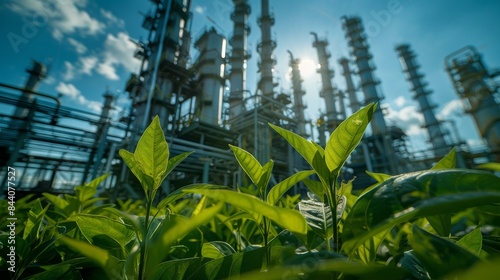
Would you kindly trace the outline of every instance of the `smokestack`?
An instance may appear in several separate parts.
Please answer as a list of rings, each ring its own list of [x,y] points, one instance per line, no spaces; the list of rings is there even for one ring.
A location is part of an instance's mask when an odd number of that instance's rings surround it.
[[[28,92],[26,91],[32,91],[36,91],[39,85],[40,81],[46,77],[46,73],[47,71],[45,65],[37,61],[33,61],[32,69],[27,69],[26,71],[29,75],[28,79],[25,85],[25,92],[23,92],[19,100],[20,104],[16,108],[14,114],[14,118],[23,118],[27,116],[29,111],[27,107],[29,103],[33,102],[34,97],[32,93]]]
[[[276,63],[276,61],[273,56],[273,51],[276,47],[276,41],[273,40],[271,36],[271,28],[274,24],[275,20],[274,16],[269,13],[269,0],[262,0],[261,5],[262,13],[258,20],[261,31],[261,41],[257,47],[257,51],[260,55],[260,60],[258,63],[258,67],[261,74],[261,78],[259,82],[259,88],[264,96],[270,99],[274,96],[273,69]]]
[[[373,72],[375,70],[375,66],[371,60],[372,56],[369,52],[369,46],[366,40],[362,23],[360,17],[343,17],[343,28],[346,33],[346,37],[357,67],[361,82],[361,87],[365,97],[365,103],[378,102],[379,105],[372,118],[371,123],[372,131],[374,135],[384,135],[387,131],[387,127],[380,105],[382,98],[379,93],[377,87],[379,81],[375,79]]]
[[[232,48],[231,56],[230,57],[231,69],[229,77],[231,89],[230,92],[230,111],[229,119],[231,120],[235,117],[241,114],[244,109],[243,96],[246,89],[246,67],[247,61],[250,57],[250,54],[247,50],[247,38],[250,33],[250,28],[247,23],[249,14],[251,13],[251,10],[247,0],[233,0],[235,7],[234,11],[231,15],[231,18],[234,24],[234,28],[233,35],[229,42]]]
[[[325,102],[326,112],[326,125],[328,130],[332,131],[339,125],[340,121],[338,117],[338,111],[336,107],[335,90],[331,80],[334,75],[334,71],[330,69],[328,60],[332,55],[326,51],[326,47],[329,43],[325,40],[318,40],[317,33],[311,32],[314,37],[313,47],[317,49],[319,63],[321,67],[317,70],[319,74],[320,72],[323,87],[320,93],[320,97],[324,98]]]
[[[300,63],[300,59],[294,59],[293,54],[288,50],[290,57],[291,76],[293,89],[295,113],[295,119],[297,123],[297,134],[305,138],[308,136],[306,132],[306,123],[304,113],[305,105],[304,107],[302,96],[306,93],[302,89],[302,81],[299,68]]]
[[[339,59],[339,63],[341,64],[343,70],[342,75],[343,75],[346,82],[346,91],[348,95],[351,109],[353,113],[358,111],[361,107],[361,105],[358,99],[357,98],[356,91],[352,78],[351,71],[349,65],[349,61],[347,58],[343,57]]]
[[[433,110],[436,105],[432,105],[428,97],[432,92],[432,91],[425,89],[427,83],[423,82],[424,75],[419,73],[418,70],[420,67],[416,61],[416,56],[407,44],[401,44],[395,48],[398,53],[403,70],[407,74],[407,79],[410,83],[412,87],[411,89],[414,93],[413,98],[418,102],[420,111],[424,117],[425,123],[424,127],[427,129],[429,136],[429,141],[433,148],[434,154],[439,157],[446,155],[448,151],[448,146],[445,140],[445,135],[441,127],[441,123],[435,116]]]

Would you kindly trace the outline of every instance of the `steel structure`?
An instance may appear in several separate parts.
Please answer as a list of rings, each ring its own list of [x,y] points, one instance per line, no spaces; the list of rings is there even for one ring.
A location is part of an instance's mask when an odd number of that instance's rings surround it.
[[[378,86],[380,82],[374,77],[374,73],[375,67],[372,61],[372,56],[369,51],[369,47],[360,17],[342,17],[342,24],[350,50],[352,56],[357,67],[357,72],[361,81],[361,88],[364,94],[366,104],[373,102],[379,103],[378,108],[374,113],[370,124],[372,134],[369,145],[370,145],[371,159],[373,162],[373,169],[389,173],[398,173],[398,166],[395,148],[392,146],[393,142],[393,136],[399,137],[399,134],[391,135],[385,121],[383,113],[381,109],[381,101],[383,98],[379,91]]]
[[[354,85],[352,78],[352,73],[350,69],[349,63],[350,63],[348,59],[344,57],[343,57],[339,59],[339,62],[343,70],[342,74],[344,77],[346,84],[346,92],[348,95],[350,106],[351,109],[353,113],[357,111],[361,108],[361,104],[358,99],[355,86]]]
[[[229,59],[231,68],[229,76],[230,86],[229,106],[230,104],[229,120],[241,114],[245,110],[243,101],[246,90],[246,77],[247,61],[250,59],[251,55],[247,48],[248,35],[250,34],[250,28],[248,24],[248,16],[252,12],[247,0],[233,0],[235,7],[231,17],[234,24],[233,29],[234,29],[233,34],[229,41],[229,43],[232,48]]]
[[[424,118],[424,123],[423,127],[425,127],[429,136],[429,143],[431,144],[434,155],[440,158],[447,154],[451,148],[449,143],[445,140],[446,134],[442,126],[442,122],[437,119],[434,113],[436,106],[431,103],[429,96],[433,91],[426,89],[427,83],[423,81],[424,75],[419,72],[420,65],[416,61],[416,56],[408,44],[401,44],[395,48],[400,58],[400,60],[403,70],[406,75],[408,80],[412,87],[413,97],[419,104],[419,109]]]
[[[491,156],[490,160],[500,161],[500,106],[498,90],[499,86],[494,80],[494,75],[488,70],[476,48],[471,46],[467,46],[451,54],[445,58],[445,66],[457,94],[462,100],[466,112],[472,116],[476,124],[478,130],[481,137],[485,139],[491,151]]]
[[[326,49],[329,43],[325,40],[319,40],[317,34],[311,31],[311,33],[314,37],[313,47],[317,49],[319,63],[320,67],[316,71],[321,74],[322,88],[320,92],[320,97],[325,98],[326,116],[325,124],[328,131],[332,132],[340,123],[345,117],[345,113],[343,101],[341,95],[342,96],[332,83],[332,79],[334,75],[334,71],[329,67],[329,59],[331,55]]]
[[[293,92],[294,102],[295,121],[297,122],[297,128],[296,133],[302,137],[307,138],[308,136],[306,132],[306,122],[304,114],[305,106],[303,102],[303,95],[305,95],[305,91],[302,88],[302,81],[300,73],[300,60],[294,58],[292,52],[288,51],[290,58],[291,76]]]

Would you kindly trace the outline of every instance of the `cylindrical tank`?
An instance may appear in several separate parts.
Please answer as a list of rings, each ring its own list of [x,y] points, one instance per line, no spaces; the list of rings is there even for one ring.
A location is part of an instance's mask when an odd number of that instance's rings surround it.
[[[36,91],[38,87],[41,80],[46,77],[47,71],[45,65],[37,61],[33,61],[32,68],[26,70],[27,73],[29,73],[29,76],[24,88],[29,91]],[[29,109],[26,108],[26,104],[20,104],[20,106],[16,107],[14,114],[14,118],[23,118],[27,116]],[[22,94],[19,100],[21,103],[25,103],[32,102],[34,98],[32,93],[26,91],[22,93]]]
[[[195,46],[200,52],[200,56],[197,63],[198,64],[199,82],[201,86],[201,94],[197,98],[197,104],[200,111],[199,116],[200,121],[216,125],[221,124],[221,119],[223,95],[224,84],[225,64],[226,40],[223,36],[218,34],[214,28],[206,32],[196,41]]]
[[[431,143],[435,155],[440,157],[446,155],[449,151],[448,146],[445,140],[445,135],[441,127],[441,122],[437,120],[436,116],[434,114],[435,105],[432,105],[428,97],[432,92],[432,91],[426,89],[426,84],[423,80],[424,75],[418,72],[419,66],[415,59],[416,56],[410,48],[409,44],[401,44],[395,48],[398,53],[403,70],[406,73],[407,79],[410,83],[412,87],[411,89],[414,93],[413,98],[418,102],[420,111],[424,118],[425,123],[424,126],[427,130],[429,135],[429,142]]]

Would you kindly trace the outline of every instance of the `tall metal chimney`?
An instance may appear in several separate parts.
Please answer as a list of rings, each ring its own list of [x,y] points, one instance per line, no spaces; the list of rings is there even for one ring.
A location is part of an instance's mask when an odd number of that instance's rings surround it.
[[[427,84],[423,80],[424,75],[419,73],[418,70],[420,67],[416,61],[416,56],[410,48],[409,44],[401,44],[395,48],[399,55],[402,67],[407,76],[407,79],[410,83],[412,87],[411,89],[414,93],[413,98],[418,102],[420,111],[424,117],[425,122],[424,126],[427,130],[429,135],[429,141],[432,145],[435,156],[441,157],[447,154],[448,150],[448,146],[445,139],[445,134],[441,127],[441,122],[435,117],[434,112],[435,105],[432,105],[428,97],[433,91],[425,89]]]
[[[357,97],[356,93],[356,89],[353,82],[352,77],[351,71],[349,65],[349,61],[347,58],[343,57],[339,59],[339,63],[341,64],[343,70],[342,75],[344,76],[346,84],[346,91],[348,95],[351,109],[353,113],[358,111],[361,107],[361,105]]]
[[[335,94],[336,90],[333,85],[331,80],[334,75],[334,71],[330,69],[328,60],[331,56],[331,54],[325,50],[328,43],[326,40],[318,40],[317,33],[311,32],[314,37],[313,47],[317,49],[319,63],[320,67],[317,71],[321,75],[322,85],[322,89],[320,93],[320,97],[324,98],[325,102],[326,112],[326,125],[328,130],[332,131],[338,126],[340,122],[336,105],[336,101]]]
[[[377,85],[380,83],[375,78],[373,72],[376,68],[371,60],[372,56],[369,51],[369,47],[360,17],[342,17],[343,28],[346,33],[346,37],[349,45],[351,54],[356,64],[361,83],[361,88],[364,94],[366,104],[373,102],[378,102],[378,107],[372,116],[371,127],[373,137],[371,137],[372,153],[372,159],[375,164],[373,165],[376,172],[398,172],[397,169],[398,168],[395,150],[392,144],[393,140],[385,121],[380,104],[382,98],[378,91]]]
[[[233,36],[230,39],[229,43],[232,47],[232,51],[230,57],[231,69],[229,77],[230,83],[230,107],[229,116],[230,120],[239,115],[244,110],[243,97],[246,87],[246,68],[247,61],[250,57],[250,54],[247,50],[247,38],[250,33],[250,28],[247,23],[249,14],[252,12],[247,0],[233,0],[235,8],[231,16],[234,26]]]
[[[305,106],[304,106],[302,97],[306,93],[302,88],[302,80],[300,74],[300,68],[299,70],[300,60],[298,59],[294,59],[293,54],[288,50],[290,57],[291,76],[292,82],[293,91],[294,99],[294,105],[295,119],[297,123],[297,134],[305,138],[308,136],[306,132],[306,123],[304,113]]]
[[[461,99],[467,113],[471,114],[475,122],[480,135],[484,138],[495,156],[492,161],[500,161],[500,106],[496,94],[498,94],[498,85],[493,79],[494,75],[490,73],[484,64],[481,56],[475,47],[467,46],[453,53],[445,58],[446,69],[452,81],[453,86]]]
[[[258,66],[261,76],[258,86],[264,97],[273,98],[274,94],[273,69],[276,63],[276,61],[273,55],[273,51],[276,47],[276,41],[273,40],[271,34],[271,28],[275,22],[275,18],[269,11],[269,0],[262,0],[261,3],[262,15],[257,19],[261,30],[261,42],[257,46],[257,51],[260,55],[260,61],[258,62]]]
[[[28,79],[25,85],[25,90],[32,91],[36,91],[38,87],[41,80],[46,77],[46,73],[47,71],[45,65],[37,61],[33,61],[32,68],[26,70],[29,75]],[[26,108],[27,104],[22,103],[31,103],[34,98],[32,93],[26,91],[22,93],[22,94],[19,100],[20,104],[16,108],[14,114],[14,118],[23,118],[27,116],[29,109]]]
[[[366,40],[362,23],[360,17],[343,17],[343,28],[346,33],[346,37],[353,57],[357,66],[361,82],[361,87],[365,97],[365,103],[377,102],[379,103],[379,107],[374,114],[371,121],[371,127],[374,135],[384,135],[387,131],[386,123],[381,109],[380,108],[380,102],[382,99],[378,91],[377,86],[380,82],[374,77],[373,72],[375,70],[375,66],[371,60],[372,56],[369,51],[369,46]]]

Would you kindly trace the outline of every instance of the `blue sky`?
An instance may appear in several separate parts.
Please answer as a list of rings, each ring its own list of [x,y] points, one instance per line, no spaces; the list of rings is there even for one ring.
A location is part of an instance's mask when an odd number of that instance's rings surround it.
[[[467,45],[477,46],[489,68],[500,67],[500,40],[498,30],[500,23],[500,1],[402,0],[320,0],[300,1],[271,0],[271,10],[277,19],[272,31],[278,45],[275,54],[278,61],[276,72],[280,82],[280,90],[291,92],[291,85],[288,74],[288,50],[304,62],[303,73],[305,95],[304,99],[308,106],[306,117],[313,120],[319,117],[319,110],[324,110],[323,100],[319,98],[320,76],[313,71],[318,58],[309,32],[313,31],[330,42],[329,51],[333,54],[329,64],[335,69],[334,83],[343,90],[344,84],[337,62],[338,58],[349,55],[340,20],[343,15],[359,15],[370,29],[368,39],[377,69],[375,73],[380,80],[389,124],[396,124],[403,128],[411,137],[410,143],[417,149],[424,149],[426,136],[419,126],[423,118],[416,112],[417,104],[411,98],[410,87],[404,76],[394,47],[400,43],[409,43],[416,54],[430,88],[435,91],[430,98],[438,107],[435,112],[445,120],[456,120],[462,138],[477,144],[478,135],[470,117],[462,115],[460,104],[444,69],[443,58],[449,54]],[[1,82],[21,86],[25,83],[26,75],[25,70],[29,65],[32,58],[50,64],[49,76],[38,89],[42,92],[51,94],[64,93],[63,105],[98,112],[106,86],[118,95],[117,108],[127,106],[127,98],[122,92],[130,73],[138,70],[139,62],[133,58],[134,45],[128,38],[136,40],[146,37],[147,33],[141,27],[142,19],[141,12],[146,13],[151,7],[150,1],[144,0],[125,1],[67,0],[18,0],[1,2],[0,9],[2,45],[0,43]],[[229,18],[232,8],[232,0],[192,0],[193,19],[192,32],[194,39],[215,22],[217,30],[228,37],[232,32],[232,23]],[[249,22],[252,31],[248,42],[253,55],[248,64],[248,89],[254,93],[258,77],[256,73],[258,56],[255,50],[260,34],[256,21],[260,13],[260,1],[251,0],[252,11]],[[381,19],[380,14],[390,15]],[[191,57],[197,57],[194,50]]]

